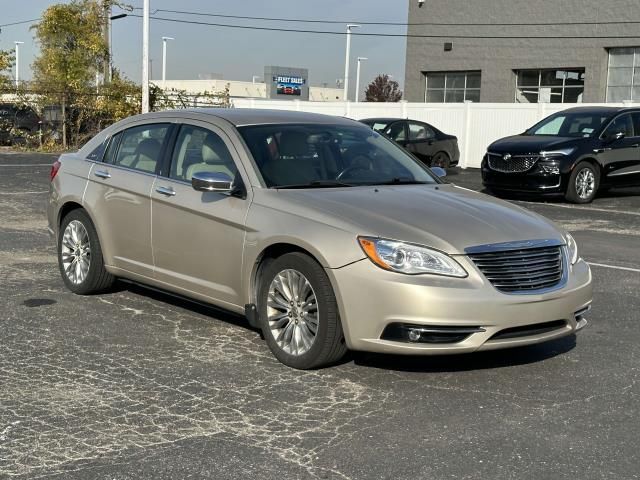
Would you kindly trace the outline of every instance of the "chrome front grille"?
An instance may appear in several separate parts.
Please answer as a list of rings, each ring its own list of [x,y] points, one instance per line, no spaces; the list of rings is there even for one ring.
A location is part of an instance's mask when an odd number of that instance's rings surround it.
[[[489,167],[493,170],[505,173],[518,173],[525,172],[531,169],[539,159],[541,157],[537,155],[516,155],[512,156],[508,155],[501,155],[489,153],[487,154]]]
[[[491,251],[479,253],[468,253],[469,257],[494,287],[500,291],[508,293],[532,293],[557,287],[563,282],[565,272],[563,247],[558,245],[536,248],[526,248],[511,250]]]

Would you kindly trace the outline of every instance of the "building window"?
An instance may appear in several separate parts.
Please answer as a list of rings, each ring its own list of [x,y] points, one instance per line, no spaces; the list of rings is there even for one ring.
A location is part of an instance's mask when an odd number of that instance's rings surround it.
[[[636,101],[640,101],[640,47],[635,48],[613,48],[609,50],[609,61],[607,91],[607,102],[621,102],[627,100]]]
[[[426,81],[426,86],[425,101],[436,103],[449,103],[469,101],[476,102],[480,102],[480,91],[481,75],[480,71],[460,72],[429,72],[425,73]]]
[[[536,103],[540,102],[551,103],[581,103],[584,90],[584,86],[585,68],[579,69],[565,69],[521,70],[515,71],[516,77],[516,103]]]

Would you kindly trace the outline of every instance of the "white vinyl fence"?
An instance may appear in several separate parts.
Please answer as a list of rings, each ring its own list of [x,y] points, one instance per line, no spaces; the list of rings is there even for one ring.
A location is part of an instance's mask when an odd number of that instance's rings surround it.
[[[406,118],[428,122],[444,132],[458,137],[461,154],[460,166],[464,168],[478,168],[488,145],[497,139],[510,135],[521,133],[548,115],[575,106],[589,106],[585,104],[554,104],[540,103],[536,104],[500,103],[411,103],[405,102],[391,103],[315,102],[249,99],[231,99],[234,108],[256,108],[301,111],[348,117],[356,120],[374,117]],[[610,106],[621,106],[624,104],[606,104]]]

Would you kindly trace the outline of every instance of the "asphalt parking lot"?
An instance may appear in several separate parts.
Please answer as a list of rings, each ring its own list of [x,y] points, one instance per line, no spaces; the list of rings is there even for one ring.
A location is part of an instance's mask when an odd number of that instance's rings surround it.
[[[47,234],[44,210],[52,155],[14,154],[0,153],[0,302],[3,306],[0,315],[0,478],[121,479],[209,478],[213,479],[282,478],[392,479],[624,479],[639,478],[640,381],[640,189],[613,192],[588,206],[522,201],[516,202],[558,222],[575,235],[583,257],[592,264],[595,292],[589,326],[577,336],[523,349],[450,357],[399,357],[353,353],[339,366],[312,372],[294,371],[276,362],[259,336],[241,318],[126,284],[106,296],[78,297],[66,290],[59,277],[53,243]],[[467,188],[480,189],[479,172],[467,170],[448,179]]]

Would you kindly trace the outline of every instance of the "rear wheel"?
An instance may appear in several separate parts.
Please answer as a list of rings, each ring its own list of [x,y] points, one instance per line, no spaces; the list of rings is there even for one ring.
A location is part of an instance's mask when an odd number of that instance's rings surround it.
[[[278,360],[290,367],[300,369],[308,369],[322,367],[336,362],[347,352],[334,293],[328,278],[322,267],[313,259],[302,253],[295,252],[280,256],[267,265],[261,277],[259,293],[259,305],[260,323],[264,337],[271,350]]]
[[[573,170],[570,176],[565,197],[568,201],[575,203],[588,203],[592,201],[595,196],[598,189],[599,181],[599,170],[592,164],[588,162],[580,162]]]
[[[450,168],[450,160],[448,154],[445,152],[438,152],[432,157],[431,164],[432,167],[439,167],[445,169]]]
[[[110,288],[115,280],[113,276],[105,270],[100,243],[94,225],[85,210],[77,209],[67,214],[62,221],[58,237],[58,261],[61,274],[65,285],[74,293],[84,295],[102,292]]]

